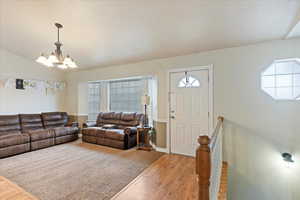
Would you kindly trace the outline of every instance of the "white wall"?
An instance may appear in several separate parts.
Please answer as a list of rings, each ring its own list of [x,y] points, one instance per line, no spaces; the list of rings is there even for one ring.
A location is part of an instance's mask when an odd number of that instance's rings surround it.
[[[50,111],[64,111],[64,96],[65,96],[63,92],[43,91],[27,90],[18,90],[11,88],[0,88],[0,114],[30,113],[36,113]],[[38,64],[33,61],[14,54],[3,49],[0,49],[0,76],[10,77],[15,78],[45,80],[64,80],[64,73],[61,71],[49,69]]]
[[[215,117],[222,114],[225,118],[225,156],[230,165],[229,190],[229,200],[300,200],[300,191],[298,187],[300,183],[300,159],[292,170],[282,166],[281,152],[288,151],[299,157],[300,145],[299,124],[300,102],[284,101],[275,101],[260,90],[260,73],[275,59],[279,59],[295,57],[300,57],[300,40],[287,40],[285,41],[277,41],[254,45],[220,50],[178,57],[150,61],[126,65],[116,66],[69,73],[67,79],[69,85],[68,92],[68,111],[72,113],[87,112],[86,103],[79,98],[84,92],[78,89],[79,85],[89,80],[96,80],[145,75],[158,75],[158,117],[163,120],[167,120],[167,110],[166,106],[167,96],[166,80],[167,70],[175,68],[182,68],[214,64],[214,103]]]

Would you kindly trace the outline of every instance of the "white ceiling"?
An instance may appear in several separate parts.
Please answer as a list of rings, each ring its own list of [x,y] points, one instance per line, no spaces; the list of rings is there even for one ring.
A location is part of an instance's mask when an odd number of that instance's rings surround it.
[[[140,61],[188,54],[197,52],[250,44],[270,40],[285,38],[298,22],[300,5],[300,0],[0,0],[0,46],[10,51],[34,60],[42,52],[49,54],[54,48],[53,44],[56,40],[56,30],[53,24],[58,21],[64,25],[61,37],[64,54],[69,53],[78,63],[80,67],[96,67]]]

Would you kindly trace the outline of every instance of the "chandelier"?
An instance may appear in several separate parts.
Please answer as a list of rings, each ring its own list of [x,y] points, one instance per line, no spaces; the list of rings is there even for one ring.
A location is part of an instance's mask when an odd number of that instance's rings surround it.
[[[66,56],[67,57],[63,56],[61,48],[63,44],[60,41],[60,29],[64,26],[58,23],[54,23],[57,28],[57,34],[58,38],[57,42],[54,43],[56,47],[56,50],[50,54],[48,58],[43,53],[36,59],[36,63],[37,62],[44,65],[48,67],[57,67],[63,69],[73,68],[77,68],[77,66],[73,59],[68,55]]]

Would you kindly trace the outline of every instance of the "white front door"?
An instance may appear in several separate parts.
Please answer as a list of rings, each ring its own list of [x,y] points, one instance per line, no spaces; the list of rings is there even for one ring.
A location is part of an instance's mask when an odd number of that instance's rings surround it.
[[[196,70],[194,71],[178,72],[170,73],[170,112],[169,110],[170,118],[170,131],[171,151],[172,153],[195,156],[195,152],[198,145],[197,140],[198,136],[209,133],[209,70]]]

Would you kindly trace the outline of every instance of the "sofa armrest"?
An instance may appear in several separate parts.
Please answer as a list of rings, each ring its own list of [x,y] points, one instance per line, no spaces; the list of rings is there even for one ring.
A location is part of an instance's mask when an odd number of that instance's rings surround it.
[[[94,127],[98,126],[97,125],[96,122],[86,122],[84,123],[83,124],[83,128]]]
[[[77,122],[72,122],[70,123],[69,123],[65,126],[72,127],[79,127],[79,123]]]
[[[132,135],[137,133],[137,127],[127,127],[124,129],[124,133],[128,135]]]

